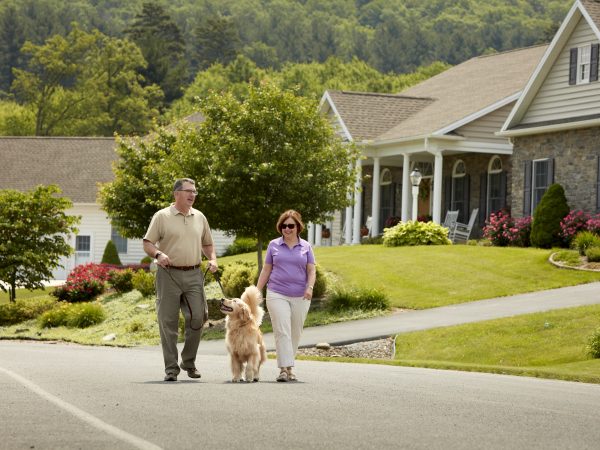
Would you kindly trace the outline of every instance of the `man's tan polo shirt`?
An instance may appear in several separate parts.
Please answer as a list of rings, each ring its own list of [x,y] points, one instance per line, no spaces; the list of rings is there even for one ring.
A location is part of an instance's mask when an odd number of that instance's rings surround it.
[[[143,239],[151,242],[157,246],[160,251],[168,255],[173,266],[191,266],[199,264],[202,260],[202,246],[213,245],[213,241],[209,225],[205,216],[198,210],[191,208],[186,217],[172,205],[156,212]]]

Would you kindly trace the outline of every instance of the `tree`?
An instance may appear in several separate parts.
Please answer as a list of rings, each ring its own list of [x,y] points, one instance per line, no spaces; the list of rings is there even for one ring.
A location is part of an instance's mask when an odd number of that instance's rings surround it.
[[[216,15],[208,18],[205,22],[200,24],[195,31],[196,42],[195,43],[196,53],[195,57],[196,61],[196,68],[206,69],[214,63],[220,63],[225,65],[232,61],[239,51],[241,42],[237,31],[236,26],[231,17],[224,17],[220,15]]]
[[[148,65],[140,71],[146,81],[147,85],[157,84],[163,90],[166,103],[170,104],[173,100],[180,97],[183,93],[183,87],[187,79],[187,66],[185,56],[185,43],[178,27],[162,6],[157,3],[143,3],[142,12],[136,16],[132,24],[125,32],[130,39],[138,45]]]
[[[104,251],[101,262],[102,264],[121,265],[121,261],[116,246],[111,239],[106,244]]]
[[[348,167],[354,167],[358,152],[352,147],[342,143],[326,119],[319,114],[316,102],[299,97],[291,91],[284,91],[269,83],[257,87],[251,86],[246,100],[238,100],[231,94],[215,93],[199,102],[205,121],[198,127],[184,129],[178,141],[177,151],[173,153],[173,170],[188,173],[197,180],[198,197],[196,201],[208,218],[212,226],[225,231],[257,238],[258,268],[262,267],[262,243],[275,235],[274,225],[282,212],[291,208],[299,211],[305,221],[323,222],[331,217],[331,212],[349,205],[348,195],[355,181],[355,172]]]
[[[67,241],[67,236],[76,232],[76,225],[79,221],[79,217],[66,215],[65,210],[72,206],[71,200],[54,195],[60,193],[60,189],[54,185],[39,186],[32,191],[25,193],[13,190],[0,190],[0,279],[4,284],[0,283],[1,290],[8,291],[10,300],[14,301],[16,297],[16,286],[23,287],[31,290],[43,288],[43,282],[51,279],[53,269],[58,267],[61,257],[67,256],[73,251]]]
[[[170,188],[174,178],[186,176],[196,180],[198,195],[195,205],[204,212],[213,228],[257,239],[258,263],[262,268],[262,243],[274,236],[274,225],[281,212],[291,208],[300,211],[305,221],[323,222],[331,217],[331,212],[349,205],[348,195],[355,181],[354,165],[358,156],[356,149],[341,142],[326,119],[319,114],[316,102],[299,97],[290,91],[284,91],[272,85],[263,85],[258,87],[250,86],[248,98],[239,101],[230,93],[214,93],[201,101],[200,106],[205,121],[198,125],[181,125],[176,134],[162,133],[152,142],[121,142],[120,149],[121,161],[116,168],[114,181],[101,189],[101,204],[125,237],[142,237],[155,211],[169,204],[172,197]]]
[[[20,67],[22,63],[22,57],[20,53],[20,49],[24,42],[24,33],[15,7],[10,5],[0,12],[0,91],[8,91],[14,79],[12,68]]]
[[[559,184],[552,184],[547,190],[542,197],[534,212],[530,239],[533,246],[544,248],[549,248],[553,246],[560,246],[562,242],[560,235],[561,228],[560,224],[563,218],[569,213],[570,209],[567,203],[563,187]]]
[[[146,65],[139,49],[130,41],[108,37],[97,31],[87,33],[76,27],[65,37],[55,35],[40,46],[27,42],[23,47],[23,52],[31,56],[26,69],[14,69],[15,79],[13,89],[18,99],[31,107],[35,116],[35,135],[101,135],[110,136],[114,133],[144,133],[150,128],[152,121],[158,114],[156,107],[162,94],[155,85],[143,87],[137,69]]]

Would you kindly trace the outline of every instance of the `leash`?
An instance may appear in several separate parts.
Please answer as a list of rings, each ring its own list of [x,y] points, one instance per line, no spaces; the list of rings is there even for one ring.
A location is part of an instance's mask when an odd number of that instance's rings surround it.
[[[183,289],[179,283],[175,280],[168,265],[167,268],[160,266],[169,276],[174,284],[179,288],[181,292],[180,299],[183,299],[187,305],[188,309],[190,313],[190,328],[195,331],[201,331],[208,318],[208,305],[205,292],[205,284],[206,276],[210,268],[210,264],[208,264],[206,270],[203,275],[202,283],[202,287],[203,295],[205,306],[205,315],[203,323],[199,328],[195,328],[192,326],[193,316],[193,312],[191,306]],[[224,296],[224,291],[219,278],[216,271],[213,276],[217,282]]]

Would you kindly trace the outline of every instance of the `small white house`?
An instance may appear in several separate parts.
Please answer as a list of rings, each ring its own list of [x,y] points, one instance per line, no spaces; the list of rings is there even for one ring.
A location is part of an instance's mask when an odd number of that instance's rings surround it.
[[[115,139],[102,137],[0,137],[0,189],[13,189],[21,191],[28,191],[39,185],[57,184],[61,189],[62,195],[71,199],[73,206],[67,213],[81,217],[78,234],[69,238],[74,251],[71,257],[63,260],[62,267],[55,270],[54,278],[60,280],[65,279],[69,272],[77,265],[89,262],[100,263],[107,243],[110,239],[116,244],[122,264],[139,263],[145,256],[140,239],[128,239],[121,237],[97,202],[99,183],[105,183],[113,180],[112,164],[118,158],[115,148]],[[221,254],[234,239],[217,230],[213,232],[218,254]]]

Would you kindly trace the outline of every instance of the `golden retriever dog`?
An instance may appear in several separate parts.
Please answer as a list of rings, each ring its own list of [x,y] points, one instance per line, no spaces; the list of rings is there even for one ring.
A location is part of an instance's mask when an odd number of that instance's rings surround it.
[[[260,305],[263,300],[261,293],[256,286],[252,285],[245,289],[240,299],[222,299],[220,309],[226,316],[225,326],[226,332],[225,341],[231,360],[231,367],[233,376],[232,382],[242,382],[242,373],[245,364],[245,382],[255,382],[259,381],[260,366],[267,360],[266,349],[260,328],[265,310]]]

